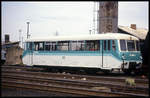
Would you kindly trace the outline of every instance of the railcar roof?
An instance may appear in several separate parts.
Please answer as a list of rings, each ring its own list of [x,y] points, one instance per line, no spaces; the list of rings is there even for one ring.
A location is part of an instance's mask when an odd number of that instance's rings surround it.
[[[62,41],[77,40],[103,40],[108,39],[106,40],[110,39],[114,39],[112,40],[116,39],[120,39],[131,40],[139,40],[139,39],[133,36],[127,34],[115,33],[103,33],[105,34],[100,34],[86,35],[71,36],[53,36],[41,38],[31,38],[26,40],[26,42],[31,42],[35,41],[33,42],[48,41]]]

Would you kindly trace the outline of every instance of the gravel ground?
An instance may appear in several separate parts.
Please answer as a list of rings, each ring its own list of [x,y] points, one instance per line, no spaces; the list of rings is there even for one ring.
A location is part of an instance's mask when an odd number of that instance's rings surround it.
[[[71,97],[76,95],[66,94],[53,92],[43,91],[32,90],[28,89],[14,88],[1,88],[1,96],[4,97],[12,97],[10,96],[14,97],[18,96],[29,97],[35,97],[37,96],[40,97],[38,96],[47,97],[45,96],[50,97],[68,97],[72,96]]]

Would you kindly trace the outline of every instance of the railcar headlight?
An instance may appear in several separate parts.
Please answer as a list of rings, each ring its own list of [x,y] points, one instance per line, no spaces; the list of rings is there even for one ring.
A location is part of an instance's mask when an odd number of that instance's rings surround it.
[[[141,55],[140,58],[141,59],[143,59]]]
[[[124,53],[122,56],[123,61],[125,58]]]

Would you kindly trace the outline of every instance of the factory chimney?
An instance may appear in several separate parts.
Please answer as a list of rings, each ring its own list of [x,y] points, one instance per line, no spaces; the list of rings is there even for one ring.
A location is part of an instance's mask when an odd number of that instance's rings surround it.
[[[99,33],[105,32],[103,33],[110,32],[117,33],[118,31],[118,2],[116,1],[102,1],[104,2],[99,2],[99,14],[98,12],[99,16],[99,20],[98,24],[99,26],[99,30],[98,28],[99,32],[97,33],[101,34]]]
[[[131,24],[131,26],[130,27],[135,30],[136,30],[136,24]]]

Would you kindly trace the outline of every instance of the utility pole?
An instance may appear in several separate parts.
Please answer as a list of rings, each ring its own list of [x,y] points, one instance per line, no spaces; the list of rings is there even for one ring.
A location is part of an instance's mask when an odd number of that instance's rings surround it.
[[[27,22],[27,39],[28,39],[30,35],[29,34],[29,26],[30,22]]]
[[[22,30],[20,28],[19,30],[19,41],[21,41],[21,34]]]
[[[99,21],[98,16],[99,18],[98,14],[98,10],[99,12],[98,7],[99,3],[95,1],[94,0],[93,9],[93,34],[99,33],[98,32],[98,19]],[[97,25],[97,26],[96,27],[96,25]]]
[[[21,36],[22,34],[21,35],[22,30],[20,28],[19,31],[19,36],[20,46],[22,46]]]

